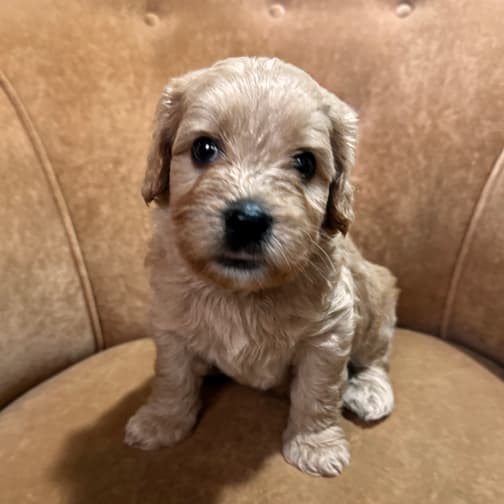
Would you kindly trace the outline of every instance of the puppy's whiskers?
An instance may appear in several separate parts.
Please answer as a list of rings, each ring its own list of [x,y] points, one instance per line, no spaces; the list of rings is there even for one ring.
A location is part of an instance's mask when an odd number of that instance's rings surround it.
[[[306,237],[315,248],[321,253],[321,257],[327,264],[334,274],[336,271],[334,264],[332,260],[328,254],[312,237],[307,231],[302,231]],[[316,267],[314,259],[310,258],[310,264],[315,267]],[[319,271],[320,273],[320,268]]]

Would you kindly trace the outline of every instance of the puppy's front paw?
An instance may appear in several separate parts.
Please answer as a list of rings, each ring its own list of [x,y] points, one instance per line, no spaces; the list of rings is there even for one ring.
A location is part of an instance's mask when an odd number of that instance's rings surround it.
[[[343,402],[345,407],[355,413],[358,417],[367,422],[379,420],[387,416],[392,412],[394,405],[394,396],[388,375],[384,370],[376,368],[369,368],[352,377],[347,384],[343,396]]]
[[[168,415],[161,415],[155,411],[148,405],[144,405],[138,410],[134,416],[130,418],[126,426],[125,443],[131,446],[146,450],[153,450],[165,446],[169,446],[174,444],[186,437],[194,425],[195,419],[195,415],[191,415],[186,418],[178,418]]]
[[[349,444],[346,440],[343,432],[341,428],[337,426],[332,426],[319,432],[299,432],[292,435],[287,431],[284,435],[284,439],[283,454],[287,462],[297,467],[302,471],[310,475],[317,476],[335,476],[341,473],[344,467],[349,464],[350,460]]]

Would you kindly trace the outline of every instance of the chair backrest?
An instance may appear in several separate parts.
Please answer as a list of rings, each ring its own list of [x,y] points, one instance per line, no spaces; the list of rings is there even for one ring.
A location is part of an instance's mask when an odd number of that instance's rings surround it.
[[[72,2],[8,0],[0,6],[0,67],[2,71],[0,172],[2,178],[0,260],[2,287],[0,298],[0,402],[8,400],[53,373],[105,346],[148,335],[146,327],[149,295],[143,261],[149,230],[148,212],[139,194],[155,104],[163,86],[170,77],[232,55],[275,55],[300,66],[358,110],[362,120],[354,181],[357,188],[354,236],[370,259],[386,264],[398,275],[402,292],[399,310],[400,324],[465,344],[498,361],[504,362],[504,184],[502,151],[504,143],[504,30],[504,1],[471,2],[460,0],[401,2],[390,0],[247,2],[212,0],[149,1],[128,0]]]

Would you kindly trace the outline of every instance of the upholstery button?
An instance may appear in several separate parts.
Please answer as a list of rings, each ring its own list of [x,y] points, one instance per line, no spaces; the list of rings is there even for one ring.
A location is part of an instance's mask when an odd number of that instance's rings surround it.
[[[411,14],[413,10],[413,6],[409,3],[405,2],[401,2],[396,8],[396,15],[401,18],[403,18],[407,17]]]
[[[283,16],[285,13],[285,9],[283,5],[277,3],[270,5],[269,11],[270,15],[275,18],[279,18]]]
[[[154,13],[147,13],[146,15],[145,13],[144,21],[147,25],[152,27],[158,25],[160,20],[159,21],[159,17]]]

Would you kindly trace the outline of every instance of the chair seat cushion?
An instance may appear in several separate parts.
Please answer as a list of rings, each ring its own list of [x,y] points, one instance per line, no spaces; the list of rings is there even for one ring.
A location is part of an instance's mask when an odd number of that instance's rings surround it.
[[[281,455],[281,435],[288,412],[287,399],[220,380],[206,385],[204,393],[205,406],[199,423],[191,437],[174,447],[152,452],[145,452],[125,446],[123,440],[125,422],[146,398],[152,376],[154,349],[151,341],[141,340],[115,347],[85,360],[30,391],[0,414],[0,503],[134,504],[203,502],[208,504],[303,503],[387,504],[402,503],[504,503],[504,393],[502,370],[436,338],[398,329],[392,365],[397,404],[393,416],[370,428],[344,418],[343,423],[351,444],[353,461],[340,477],[327,479],[309,477],[285,463]]]

